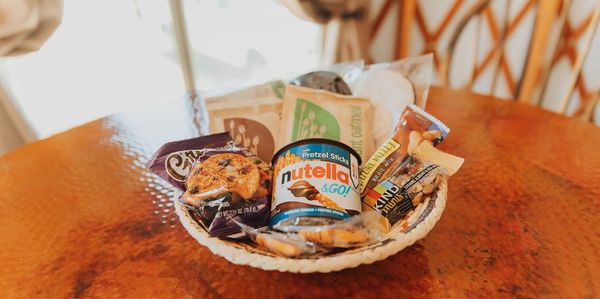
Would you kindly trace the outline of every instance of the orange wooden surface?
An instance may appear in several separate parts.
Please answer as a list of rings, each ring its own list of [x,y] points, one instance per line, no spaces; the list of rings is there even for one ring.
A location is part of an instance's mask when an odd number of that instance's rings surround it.
[[[161,143],[195,134],[190,114],[191,108],[182,103],[154,111],[122,114],[99,120],[24,147],[0,158],[0,298],[122,297],[127,298],[171,298],[216,297],[265,298],[286,296],[294,298],[335,297],[515,297],[592,298],[600,296],[600,130],[590,124],[513,102],[496,100],[459,91],[433,88],[427,109],[451,126],[452,132],[440,148],[466,158],[465,166],[449,181],[449,199],[442,219],[427,237],[385,261],[335,273],[309,275],[269,272],[231,264],[197,244],[180,226],[169,201],[173,194],[168,187],[144,170],[144,164]]]

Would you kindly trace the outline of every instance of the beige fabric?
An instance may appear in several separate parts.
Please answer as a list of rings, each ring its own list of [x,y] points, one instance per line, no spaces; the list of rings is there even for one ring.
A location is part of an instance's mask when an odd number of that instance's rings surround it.
[[[302,19],[323,25],[324,33],[322,60],[322,64],[329,64],[344,61],[349,61],[365,59],[367,55],[368,37],[369,39],[370,29],[368,17],[368,12],[370,5],[370,0],[280,0],[280,2],[290,10],[293,14]]]
[[[56,29],[62,20],[63,0],[0,0],[0,56],[10,56],[22,54],[38,50]]]

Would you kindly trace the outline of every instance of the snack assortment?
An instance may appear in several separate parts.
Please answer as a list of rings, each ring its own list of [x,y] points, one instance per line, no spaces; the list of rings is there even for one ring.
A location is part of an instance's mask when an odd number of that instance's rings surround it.
[[[407,226],[413,214],[434,199],[441,183],[460,168],[464,160],[438,150],[435,146],[445,139],[450,130],[440,121],[424,111],[423,86],[428,86],[428,80],[420,79],[423,66],[418,63],[369,67],[350,82],[345,82],[337,73],[318,71],[299,76],[284,88],[284,82],[276,81],[228,94],[205,99],[212,135],[169,143],[160,148],[149,164],[150,170],[182,191],[178,201],[211,236],[249,244],[269,251],[274,255],[292,258],[312,258],[381,242],[393,229]],[[419,69],[419,76],[409,71]]]

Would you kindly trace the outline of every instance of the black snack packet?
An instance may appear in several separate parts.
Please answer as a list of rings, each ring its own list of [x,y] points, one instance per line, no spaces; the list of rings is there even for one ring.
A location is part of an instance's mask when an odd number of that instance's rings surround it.
[[[148,164],[149,170],[184,192],[178,201],[187,207],[196,212],[197,219],[212,236],[236,238],[244,236],[240,228],[232,219],[255,228],[263,227],[268,225],[270,210],[271,192],[270,188],[272,171],[268,164],[249,151],[236,145],[227,132],[167,143],[160,148]]]
[[[343,79],[337,74],[333,72],[325,71],[317,71],[313,72],[307,73],[298,77],[289,83],[294,85],[299,86],[316,89],[326,90],[332,92],[344,95],[353,95],[349,87]]]

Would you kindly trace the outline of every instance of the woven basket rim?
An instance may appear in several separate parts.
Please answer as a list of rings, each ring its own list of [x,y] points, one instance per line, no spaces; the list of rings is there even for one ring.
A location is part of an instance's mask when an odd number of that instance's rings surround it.
[[[206,247],[214,254],[220,256],[237,265],[245,265],[265,270],[275,270],[283,272],[306,273],[320,272],[325,273],[356,267],[362,264],[370,264],[385,259],[411,245],[428,234],[440,218],[445,206],[447,198],[447,179],[443,178],[440,183],[433,206],[428,215],[407,232],[403,232],[399,229],[394,229],[381,241],[375,244],[329,256],[327,255],[316,258],[290,258],[268,255],[257,252],[252,252],[247,249],[234,245],[232,241],[211,237],[192,217],[188,209],[183,205],[175,201],[175,210],[182,224],[187,231],[197,242]]]

